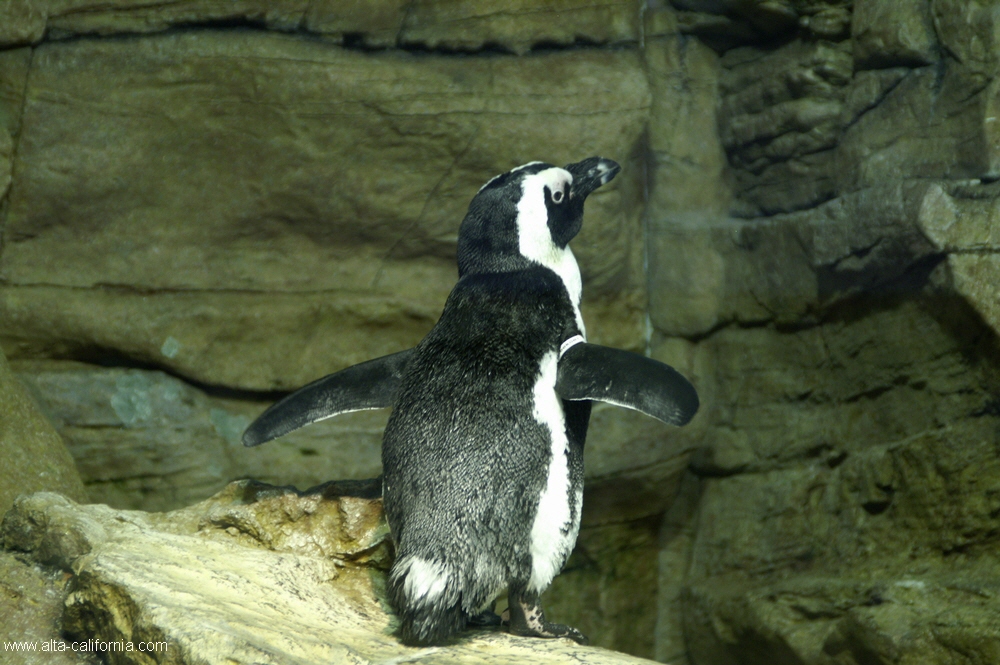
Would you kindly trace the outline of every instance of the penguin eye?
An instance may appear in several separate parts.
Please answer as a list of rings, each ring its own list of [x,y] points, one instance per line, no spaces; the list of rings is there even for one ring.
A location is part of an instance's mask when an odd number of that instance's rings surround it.
[[[557,190],[552,193],[552,199],[554,203],[558,204],[562,202],[564,198],[564,194],[562,190]]]

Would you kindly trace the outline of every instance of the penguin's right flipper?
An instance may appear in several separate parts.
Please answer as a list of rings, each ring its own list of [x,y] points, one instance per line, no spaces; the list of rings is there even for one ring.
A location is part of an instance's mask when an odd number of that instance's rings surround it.
[[[410,349],[355,365],[315,381],[284,398],[267,409],[247,428],[242,437],[243,444],[248,447],[256,446],[286,434],[306,425],[347,412],[392,407],[403,372],[414,349]]]
[[[700,407],[697,392],[687,379],[668,365],[634,353],[587,343],[579,343],[568,348],[559,362],[556,391],[563,399],[601,401],[639,411],[669,424],[680,426],[690,421]]]

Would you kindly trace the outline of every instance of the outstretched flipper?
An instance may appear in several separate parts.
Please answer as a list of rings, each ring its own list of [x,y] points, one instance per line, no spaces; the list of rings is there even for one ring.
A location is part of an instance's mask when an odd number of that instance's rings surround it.
[[[680,426],[690,421],[700,407],[696,390],[687,379],[668,365],[631,352],[581,342],[568,347],[559,361],[556,391],[563,399],[601,401],[639,411],[669,424]]]
[[[250,447],[259,445],[309,424],[347,412],[392,407],[402,375],[412,353],[411,349],[352,366],[311,383],[274,404],[261,414],[244,432],[242,439],[245,446]]]

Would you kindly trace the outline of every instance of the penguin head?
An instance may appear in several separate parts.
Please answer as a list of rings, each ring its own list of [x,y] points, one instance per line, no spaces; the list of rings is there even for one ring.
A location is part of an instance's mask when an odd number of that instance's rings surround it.
[[[615,161],[599,157],[592,157],[562,168],[541,162],[530,162],[493,178],[482,187],[472,201],[459,231],[458,250],[459,275],[480,272],[508,272],[525,268],[531,262],[548,265],[565,251],[570,240],[577,235],[582,225],[584,202],[589,194],[615,177],[621,168]]]

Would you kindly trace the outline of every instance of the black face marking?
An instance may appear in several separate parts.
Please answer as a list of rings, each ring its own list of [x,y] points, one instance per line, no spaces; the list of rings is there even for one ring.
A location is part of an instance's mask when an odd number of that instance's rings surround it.
[[[547,185],[544,189],[544,198],[547,211],[549,232],[555,245],[560,248],[566,247],[569,241],[575,237],[582,227],[583,205],[583,197],[571,197],[567,199],[564,193],[559,190],[560,198],[556,200],[556,192],[552,192]]]
[[[498,176],[484,185],[473,199],[459,232],[458,257],[459,277],[471,272],[509,272],[527,267],[529,261],[520,254],[517,221],[517,206],[523,195],[522,183],[525,178],[554,167],[550,164],[539,162],[519,167]],[[568,192],[563,192],[564,202],[573,198]],[[547,205],[552,204],[551,199],[547,198]]]

